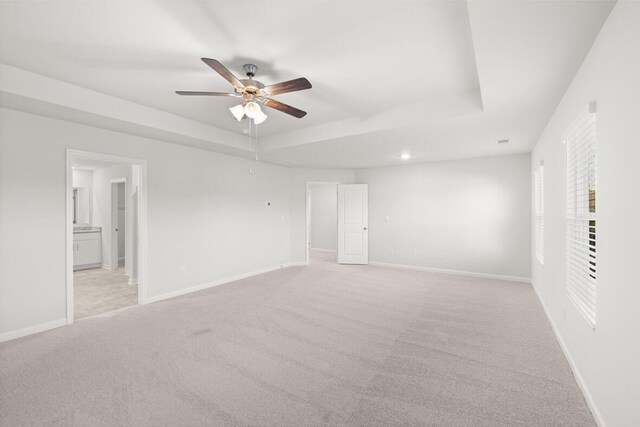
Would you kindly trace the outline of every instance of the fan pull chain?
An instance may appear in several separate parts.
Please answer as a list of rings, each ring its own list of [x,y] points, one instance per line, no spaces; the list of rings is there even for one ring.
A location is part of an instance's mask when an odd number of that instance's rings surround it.
[[[255,132],[255,160],[257,161],[259,160],[258,153],[258,130],[257,123],[256,125],[254,120]]]
[[[248,123],[248,127],[249,145],[250,149],[253,145],[252,132],[251,122],[251,118],[248,118],[247,116]]]
[[[250,144],[249,145],[254,148],[255,160],[259,162],[258,149],[258,128],[253,119],[249,118],[248,119],[248,124],[249,128],[248,133],[249,139]],[[255,132],[252,129],[252,122],[253,122],[255,130]],[[254,142],[253,137],[255,133],[255,144],[254,146]]]

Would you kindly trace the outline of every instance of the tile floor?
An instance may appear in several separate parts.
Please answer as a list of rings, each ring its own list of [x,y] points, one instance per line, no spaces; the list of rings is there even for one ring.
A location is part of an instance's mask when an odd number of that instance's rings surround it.
[[[114,271],[99,268],[74,271],[74,316],[75,320],[119,309],[137,304],[137,285],[132,285],[128,284],[128,277],[125,272],[122,261],[118,269]]]

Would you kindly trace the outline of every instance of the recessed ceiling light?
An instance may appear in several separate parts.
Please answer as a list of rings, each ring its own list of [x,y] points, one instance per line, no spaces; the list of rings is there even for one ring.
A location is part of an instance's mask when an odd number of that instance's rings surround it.
[[[411,155],[408,153],[404,153],[399,157],[403,160],[407,160],[411,158]]]
[[[498,140],[498,144],[506,144],[510,143],[510,140],[508,139],[500,139],[502,140]]]

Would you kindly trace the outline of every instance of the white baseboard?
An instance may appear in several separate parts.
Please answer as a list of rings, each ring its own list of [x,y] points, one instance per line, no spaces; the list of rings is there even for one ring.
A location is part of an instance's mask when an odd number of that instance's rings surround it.
[[[569,364],[578,385],[582,392],[586,402],[593,416],[596,423],[599,427],[606,427],[606,425],[579,371],[572,357],[570,352],[558,330],[535,284],[532,281],[532,286],[538,299],[549,322],[556,338]]]
[[[138,283],[138,281],[137,280],[133,280],[130,278],[129,277],[128,284],[131,285],[137,285]]]
[[[57,328],[63,326],[67,324],[66,318],[57,320],[25,328],[18,330],[7,332],[0,334],[0,342],[3,342],[34,334]]]
[[[316,248],[312,248],[311,246],[310,250],[324,252],[330,252],[335,253],[336,251],[337,250],[328,249]]]
[[[296,265],[307,265],[304,263],[301,264],[288,262],[275,266],[269,267],[251,272],[229,277],[212,282],[202,284],[156,296],[149,297],[146,299],[145,304],[152,303],[198,291],[206,289],[239,280],[266,273],[280,269]]]
[[[303,261],[299,261],[297,262],[292,262],[286,263],[285,267],[306,266],[309,264],[307,262]]]
[[[102,263],[104,264],[101,265],[101,268],[107,270],[111,270],[111,266],[107,264]]]
[[[531,283],[531,278],[512,276],[501,275],[481,273],[457,270],[443,269],[439,268],[418,266],[402,264],[396,264],[372,261],[368,262],[371,265],[392,268],[404,269],[450,274],[472,277],[484,278],[510,281],[526,283]]]
[[[251,272],[238,275],[212,282],[164,294],[146,299],[145,304],[159,301],[201,290],[265,273],[292,266],[302,266],[307,264],[303,262],[290,262]],[[45,331],[67,325],[67,318],[62,319],[50,322],[0,334],[0,342],[3,342]],[[107,265],[101,268],[109,269]],[[135,283],[128,284],[137,284],[137,280]]]
[[[89,264],[78,266],[74,266],[73,269],[74,272],[79,271],[90,269],[99,268],[101,267],[101,264],[97,263],[95,264]]]

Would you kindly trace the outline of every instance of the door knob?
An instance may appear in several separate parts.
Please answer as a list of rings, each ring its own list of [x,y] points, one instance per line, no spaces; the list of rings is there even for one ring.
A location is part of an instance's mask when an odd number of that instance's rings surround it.
[[[363,227],[363,230],[367,230],[367,227]]]

